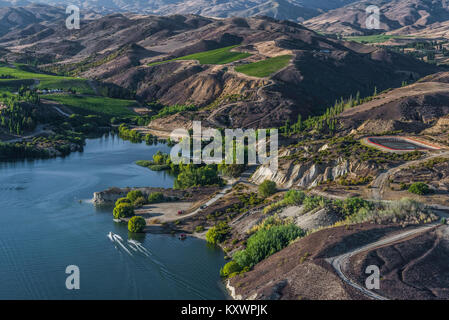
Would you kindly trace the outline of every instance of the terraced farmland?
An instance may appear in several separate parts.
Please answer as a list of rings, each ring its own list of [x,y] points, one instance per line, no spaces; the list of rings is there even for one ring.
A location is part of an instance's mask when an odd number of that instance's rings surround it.
[[[289,55],[284,55],[276,57],[270,58],[257,62],[239,66],[235,68],[236,71],[243,73],[249,76],[260,77],[260,78],[267,77],[276,72],[287,66],[290,61],[292,57]]]
[[[69,107],[74,112],[83,115],[96,114],[107,118],[118,117],[131,117],[136,115],[133,111],[128,108],[136,106],[136,101],[132,100],[115,99],[111,98],[95,96],[60,95],[48,95],[44,98],[58,102]]]
[[[244,52],[230,51],[235,48],[239,46],[237,45],[230,46],[202,52],[185,56],[169,60],[151,63],[149,66],[157,65],[171,61],[190,60],[197,60],[201,64],[209,64],[220,65],[229,63],[243,59],[244,59],[252,55],[249,53]]]

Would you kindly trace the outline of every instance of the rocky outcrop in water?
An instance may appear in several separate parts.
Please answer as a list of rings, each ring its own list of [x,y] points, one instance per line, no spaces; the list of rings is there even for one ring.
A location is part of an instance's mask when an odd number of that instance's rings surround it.
[[[184,197],[184,191],[177,191],[172,189],[154,188],[150,187],[138,188],[119,188],[113,187],[103,191],[99,192],[95,192],[93,198],[93,203],[96,205],[113,205],[119,198],[126,197],[128,193],[133,190],[140,190],[146,198],[152,193],[157,192],[163,193],[165,197],[180,198]]]
[[[112,187],[106,190],[94,193],[92,202],[96,205],[113,205],[119,198],[126,197],[128,193],[133,190],[139,190],[143,193],[144,197],[148,197],[151,193],[160,192],[164,195],[164,197],[169,199],[183,201],[187,200],[190,201],[196,201],[200,198],[207,194],[214,194],[219,188],[212,186],[210,187],[192,188],[184,190],[180,190],[159,188],[150,187],[130,188],[122,188]]]

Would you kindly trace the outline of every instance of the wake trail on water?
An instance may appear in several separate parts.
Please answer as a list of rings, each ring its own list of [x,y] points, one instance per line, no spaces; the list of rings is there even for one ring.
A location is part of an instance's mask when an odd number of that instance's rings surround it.
[[[123,241],[122,237],[116,234],[114,234],[110,232],[108,235],[108,237],[112,240],[110,241],[114,240],[114,242],[120,246],[123,250],[131,256],[133,256],[133,255],[128,249],[122,242]]]
[[[129,245],[133,250],[138,251],[145,255],[145,256],[149,257],[153,254],[150,252],[138,242],[134,240],[128,240]]]
[[[193,292],[203,299],[207,299],[207,297],[202,294],[202,291],[196,288],[190,283],[177,276],[164,264],[156,259],[155,259],[154,255],[149,252],[146,248],[141,245],[141,243],[134,240],[128,240],[128,242],[134,244],[141,252],[143,251],[151,254],[151,258],[150,256],[150,261],[158,266],[159,266],[159,270],[161,274],[166,278],[172,281],[177,285],[184,289],[187,289]],[[148,257],[150,255],[144,254]]]
[[[159,271],[165,278],[170,280],[181,288],[191,290],[189,291],[193,292],[202,299],[207,299],[207,297],[202,294],[201,290],[196,288],[190,283],[184,280],[179,277],[174,273],[163,263],[155,258],[153,254],[139,242],[134,240],[127,240],[127,244],[133,251],[142,253],[144,255],[150,260],[152,264],[156,265],[158,267]],[[122,242],[124,240],[118,235],[111,232],[107,236],[112,242],[117,244],[125,251],[130,255],[133,256],[133,255],[125,246]]]

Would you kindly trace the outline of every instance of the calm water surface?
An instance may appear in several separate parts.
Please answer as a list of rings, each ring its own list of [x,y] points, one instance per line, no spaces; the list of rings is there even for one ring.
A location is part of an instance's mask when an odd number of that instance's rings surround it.
[[[110,136],[97,139],[88,140],[84,152],[72,154],[65,158],[0,164],[0,299],[226,299],[219,277],[219,268],[225,263],[221,250],[207,247],[204,241],[193,238],[182,241],[170,235],[141,235],[136,238],[148,252],[125,251],[105,237],[111,231],[118,234],[126,241],[128,236],[126,225],[113,223],[111,209],[96,209],[89,201],[95,192],[114,186],[120,187],[135,186],[173,187],[173,177],[161,172],[153,172],[134,164],[135,160],[151,159],[153,154],[159,150],[166,152],[170,149],[166,145],[149,146],[127,142],[115,137]],[[68,265],[77,265],[80,269],[80,290],[67,290],[65,286],[66,277],[65,270]]]

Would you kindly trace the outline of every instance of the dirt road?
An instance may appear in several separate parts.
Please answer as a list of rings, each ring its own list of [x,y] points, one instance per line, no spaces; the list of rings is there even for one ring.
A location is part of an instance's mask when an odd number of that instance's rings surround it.
[[[345,275],[343,270],[347,269],[351,257],[359,253],[372,250],[383,247],[401,240],[408,238],[417,236],[422,233],[428,231],[437,226],[437,224],[429,225],[400,233],[383,239],[346,253],[342,255],[331,258],[325,260],[330,263],[338,275],[344,282],[353,287],[361,292],[365,295],[373,299],[378,300],[387,300],[389,299],[372,291],[356,283],[350,279]]]
[[[390,177],[398,172],[403,169],[429,160],[435,158],[440,157],[449,156],[449,151],[441,152],[440,153],[432,154],[422,159],[411,161],[390,169],[387,171],[382,173],[372,182],[372,186],[371,190],[372,194],[372,199],[377,200],[382,200],[385,189],[388,181]]]
[[[43,133],[49,133],[50,131],[45,130],[43,124],[39,124],[34,131],[34,132],[27,136],[20,137],[3,141],[3,142],[12,143],[19,142],[24,140],[33,138],[42,134]]]
[[[403,232],[372,243],[339,256],[327,259],[326,259],[333,267],[339,277],[346,283],[357,289],[365,295],[373,299],[380,300],[386,300],[387,298],[369,290],[348,278],[344,273],[344,271],[349,264],[350,258],[356,254],[367,251],[376,249],[410,237],[416,236],[433,228],[439,224],[432,224],[426,226]],[[405,163],[380,174],[372,183],[372,197],[374,200],[383,201],[383,193],[391,176],[404,168],[424,162],[437,157],[445,156],[449,156],[449,151],[432,154],[422,159],[421,159]],[[448,207],[432,204],[428,204],[428,207],[432,209],[434,213],[442,217],[446,217],[449,215],[444,211],[449,209]]]
[[[213,197],[206,202],[203,206],[208,207],[226,195],[232,188],[235,185],[242,182],[252,184],[249,180],[249,179],[253,173],[254,173],[257,168],[257,166],[252,166],[245,171],[241,175],[238,180],[228,182],[228,184],[218,193]],[[187,215],[183,216],[183,218],[191,217],[191,216],[195,215],[203,210],[204,209],[198,208],[193,212]]]

